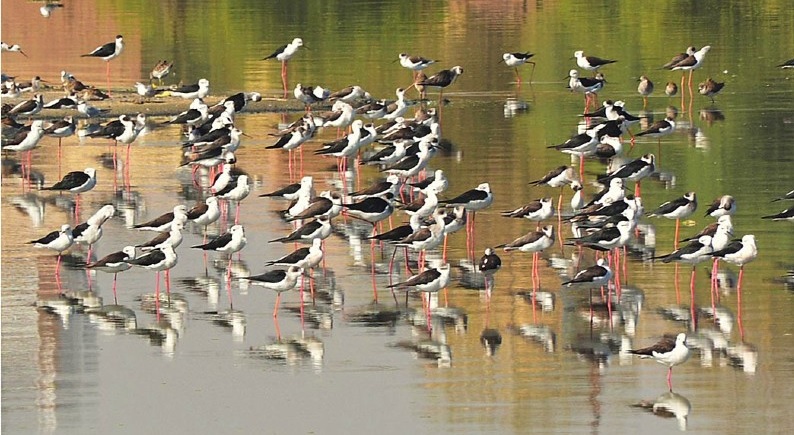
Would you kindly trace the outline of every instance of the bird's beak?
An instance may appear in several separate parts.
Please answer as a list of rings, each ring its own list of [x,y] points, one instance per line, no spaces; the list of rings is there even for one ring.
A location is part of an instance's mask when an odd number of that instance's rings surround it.
[[[306,49],[310,49],[308,46],[304,45],[301,46]]]
[[[497,64],[503,63],[504,61],[504,59],[500,59],[498,63]]]
[[[249,138],[251,138],[253,137],[249,135],[241,132],[241,135]]]
[[[18,51],[26,57],[28,57],[28,55],[22,51],[20,51],[22,50]]]

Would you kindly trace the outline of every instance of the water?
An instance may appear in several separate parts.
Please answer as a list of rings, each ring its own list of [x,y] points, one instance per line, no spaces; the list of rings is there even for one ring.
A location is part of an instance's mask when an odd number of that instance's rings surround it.
[[[452,103],[442,108],[443,135],[454,147],[431,161],[451,178],[447,198],[488,180],[495,195],[494,205],[477,216],[476,253],[524,234],[532,224],[499,217],[497,213],[558,192],[526,185],[569,158],[546,148],[575,134],[583,98],[568,93],[561,79],[571,67],[574,49],[620,61],[603,69],[609,82],[599,98],[624,99],[630,112],[642,113],[635,79],[645,72],[657,85],[645,114],[659,120],[669,104],[680,108],[680,97],[666,99],[661,91],[666,81],[679,81],[679,75],[656,69],[687,45],[713,45],[703,68],[695,73],[695,84],[709,75],[728,84],[714,105],[699,94],[678,118],[678,133],[663,139],[660,153],[654,140],[638,141],[632,155],[657,152],[661,175],[642,184],[646,210],[694,189],[702,210],[684,223],[682,234],[692,234],[711,221],[701,216],[710,199],[726,193],[737,197],[736,234],[756,234],[761,255],[745,269],[740,318],[733,266],[722,267],[729,283],[721,289],[717,325],[712,320],[706,266],[698,266],[696,306],[705,310],[695,331],[674,316],[689,316],[688,267],[680,267],[677,290],[674,266],[645,262],[640,255],[665,254],[672,248],[673,222],[645,218],[655,235],[655,246],[634,243],[621,303],[608,323],[607,312],[598,310],[591,329],[586,289],[560,288],[562,278],[574,274],[574,251],[556,246],[543,255],[538,303],[531,305],[531,256],[505,253],[489,308],[484,299],[481,277],[470,273],[463,234],[452,236],[448,255],[454,268],[445,317],[434,317],[433,336],[429,338],[418,298],[396,308],[384,273],[374,278],[380,304],[374,305],[368,243],[337,234],[327,242],[327,273],[318,275],[318,303],[307,307],[305,326],[301,328],[297,291],[285,293],[278,324],[271,319],[275,293],[234,281],[228,295],[221,264],[187,247],[201,242],[201,228],[190,228],[173,273],[173,303],[156,318],[151,302],[140,298],[153,292],[152,273],[136,269],[119,275],[119,304],[128,310],[113,323],[96,307],[112,303],[112,276],[101,274],[88,277],[80,268],[62,270],[62,289],[81,301],[76,306],[58,303],[53,256],[23,244],[70,220],[61,196],[40,192],[24,195],[19,177],[4,173],[2,199],[3,430],[13,433],[141,432],[168,428],[176,432],[250,432],[252,428],[271,433],[465,432],[470,433],[541,432],[678,431],[684,424],[631,406],[644,401],[669,400],[689,413],[686,429],[702,432],[790,431],[792,344],[794,297],[782,279],[792,266],[793,238],[790,223],[759,220],[790,205],[768,201],[792,189],[790,142],[794,139],[790,74],[773,67],[794,54],[794,40],[783,29],[794,17],[783,2],[670,2],[639,19],[642,2],[591,5],[470,2],[364,2],[212,3],[201,13],[186,3],[86,2],[55,11],[49,20],[38,15],[38,3],[6,2],[3,6],[3,41],[20,44],[30,57],[3,53],[3,72],[24,77],[38,75],[55,83],[62,68],[91,84],[104,82],[102,62],[76,57],[121,32],[128,44],[125,53],[111,64],[112,81],[129,85],[145,76],[158,59],[173,59],[177,66],[169,83],[209,78],[214,99],[242,90],[258,90],[268,98],[280,96],[280,65],[258,60],[297,35],[307,44],[289,65],[290,83],[320,84],[334,90],[357,82],[377,97],[392,97],[395,87],[409,85],[409,72],[391,61],[404,50],[437,59],[441,67],[464,66],[464,76],[443,94]],[[291,230],[274,214],[285,204],[255,196],[286,184],[287,155],[263,149],[277,125],[300,115],[257,113],[238,116],[237,124],[248,134],[237,158],[256,183],[240,214],[250,243],[234,266],[235,277],[264,271],[263,262],[280,257],[294,247],[265,243]],[[199,198],[186,172],[178,169],[177,128],[157,129],[135,142],[130,172],[132,206],[107,223],[96,252],[101,256],[150,237],[124,228]],[[100,185],[84,197],[83,210],[94,210],[104,203],[131,204],[114,197],[112,169],[96,161],[107,149],[106,142],[71,139],[64,140],[64,170],[98,166]],[[662,365],[625,356],[619,350],[651,344],[662,334],[690,329],[693,358],[673,373],[675,395],[667,394]],[[512,70],[497,63],[503,51],[537,52],[534,82],[529,84],[530,65],[521,68],[524,84],[516,87]],[[44,139],[32,162],[50,184],[58,175],[54,140]],[[304,169],[321,186],[339,186],[332,162],[305,155]],[[481,336],[497,330],[502,343],[491,353],[481,344]],[[373,168],[361,170],[362,187],[379,177]],[[390,252],[376,253],[378,270],[385,270]],[[83,261],[86,251],[75,248],[66,263]],[[588,162],[587,172],[603,172],[603,164]],[[325,132],[307,150],[334,136]],[[525,108],[512,112],[513,100]]]

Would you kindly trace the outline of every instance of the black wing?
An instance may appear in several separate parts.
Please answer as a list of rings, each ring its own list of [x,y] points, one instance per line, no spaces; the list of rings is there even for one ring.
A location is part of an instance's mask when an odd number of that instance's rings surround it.
[[[223,247],[228,245],[232,239],[232,232],[226,232],[209,242],[205,244],[201,245],[192,246],[192,248],[198,248],[204,250],[216,250]]]

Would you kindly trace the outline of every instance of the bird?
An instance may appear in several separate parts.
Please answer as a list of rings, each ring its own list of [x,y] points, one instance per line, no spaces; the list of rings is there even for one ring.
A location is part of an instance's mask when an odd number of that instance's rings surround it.
[[[664,119],[654,123],[649,127],[642,131],[636,134],[636,136],[643,136],[656,137],[660,147],[660,141],[661,137],[666,136],[674,132],[676,127],[675,120],[669,116]]]
[[[776,202],[782,200],[794,200],[794,190],[792,190],[790,191],[784,195],[774,199],[770,202]]]
[[[426,86],[439,88],[440,92],[439,97],[439,102],[442,100],[444,87],[445,88],[451,85],[456,81],[457,77],[463,74],[463,68],[460,66],[455,66],[448,70],[443,70],[423,80],[415,82],[413,86]]]
[[[171,227],[172,222],[176,221],[184,224],[187,220],[187,206],[180,204],[174,207],[172,212],[165,213],[154,219],[140,224],[134,225],[133,228],[139,230],[145,230],[161,232],[165,231]]]
[[[302,247],[285,256],[278,259],[266,262],[264,266],[296,266],[307,270],[315,267],[321,262],[323,257],[322,244],[322,240],[318,238],[312,240],[312,243],[310,247]]]
[[[88,191],[94,188],[97,182],[96,170],[93,168],[87,168],[83,171],[73,171],[66,174],[60,181],[49,187],[42,188],[42,190],[49,190],[68,191],[77,194],[77,199],[75,211],[75,215],[79,214],[79,206],[80,194]]]
[[[680,219],[686,218],[692,215],[697,208],[697,200],[695,192],[687,192],[682,196],[673,200],[663,203],[656,209],[648,214],[649,217],[663,217],[676,220],[675,241],[675,246],[677,249],[677,243],[679,236]]]
[[[437,62],[437,60],[428,59],[421,56],[414,55],[410,55],[407,53],[401,53],[398,55],[398,59],[401,65],[406,68],[412,70],[413,75],[412,79],[416,79],[416,73],[424,69]]]
[[[297,200],[302,190],[307,191],[313,189],[313,176],[304,176],[299,183],[294,183],[271,192],[259,195],[259,197],[265,197],[282,198],[288,200]]]
[[[157,79],[160,85],[162,85],[162,79],[169,75],[173,66],[173,63],[166,60],[159,60],[150,73],[150,80]]]
[[[446,263],[436,268],[430,268],[418,274],[411,276],[407,280],[389,285],[388,288],[394,288],[403,289],[412,288],[417,291],[430,293],[437,292],[445,287],[449,284],[450,274],[450,265]]]
[[[168,244],[175,249],[182,243],[183,239],[182,231],[184,228],[184,223],[177,221],[171,223],[170,231],[166,232],[162,232],[150,240],[144,243],[134,246],[144,252],[148,252],[160,248],[166,244]]]
[[[661,67],[664,69],[670,69],[677,64],[690,56],[694,55],[697,50],[697,48],[693,46],[689,46],[685,52],[677,54],[671,58],[671,60]]]
[[[709,97],[711,100],[712,104],[714,104],[714,96],[724,88],[725,82],[718,82],[714,81],[710,76],[706,81],[699,84],[698,88],[700,94]]]
[[[275,59],[281,62],[282,65],[281,70],[282,83],[283,83],[284,96],[286,99],[287,91],[287,64],[300,47],[309,48],[304,45],[302,38],[294,38],[291,43],[281,46],[269,55],[262,59],[263,60]]]
[[[500,214],[505,217],[518,218],[525,218],[536,222],[540,222],[550,218],[554,215],[554,206],[550,197],[544,197],[546,198],[537,199],[530,202],[526,205],[512,210],[501,212]]]
[[[106,76],[108,93],[110,93],[109,68],[109,61],[119,56],[123,52],[124,44],[122,35],[116,35],[115,41],[107,43],[98,47],[91,52],[90,53],[81,55],[81,57],[96,57],[106,61]]]
[[[601,251],[608,251],[615,248],[624,246],[628,241],[631,235],[632,223],[622,215],[616,225],[608,225],[595,232],[578,237],[568,239],[565,244],[570,245],[582,246]]]
[[[690,91],[690,96],[692,93],[692,79],[693,71],[701,66],[706,55],[712,47],[707,45],[678,62],[670,67],[671,70],[680,70],[684,73],[689,70],[688,86]],[[684,76],[682,75],[681,87],[683,87]]]
[[[725,215],[731,215],[735,214],[737,206],[734,197],[730,195],[724,195],[720,197],[715,199],[711,204],[704,215],[713,217],[718,218]]]
[[[236,208],[234,224],[238,224],[239,220],[240,203],[250,194],[250,190],[251,188],[248,182],[248,175],[240,175],[236,180],[232,181],[223,189],[215,193],[218,198],[230,200],[235,202],[235,210]]]
[[[635,182],[635,197],[640,197],[641,189],[641,180],[653,174],[655,170],[655,155],[650,153],[642,156],[623,165],[604,176],[598,178],[597,181],[602,184],[611,183],[611,180],[618,178]]]
[[[22,102],[14,106],[8,111],[8,115],[15,116],[27,116],[29,117],[38,114],[42,110],[44,106],[43,95],[38,93],[30,99]]]
[[[468,211],[477,211],[489,207],[493,201],[493,194],[491,191],[489,183],[485,182],[480,184],[475,188],[467,191],[449,200],[440,200],[438,204],[445,204],[453,206],[458,205],[462,205]]]
[[[762,216],[762,219],[779,220],[787,220],[794,221],[794,206],[775,214],[771,215]]]
[[[282,292],[293,289],[297,285],[297,280],[303,273],[303,269],[293,265],[286,269],[280,269],[269,271],[265,273],[241,278],[251,282],[252,284],[261,286],[276,291],[277,296],[273,313],[274,318],[278,317],[278,311]]]
[[[512,241],[512,242],[496,246],[496,248],[503,248],[505,252],[516,250],[523,252],[531,252],[533,253],[542,251],[554,244],[555,236],[554,227],[551,225],[546,225],[539,231],[531,231],[525,235]]]
[[[161,270],[166,272],[166,288],[169,300],[170,302],[170,284],[169,271],[178,263],[178,257],[174,249],[170,244],[167,243],[162,246],[147,253],[147,254],[126,260],[130,265],[141,267],[148,270],[154,270],[156,274],[155,298],[159,301],[160,295],[160,280],[159,278]]]
[[[791,59],[776,66],[779,68],[784,69],[790,69],[794,68],[794,58],[792,59]]]
[[[63,224],[59,231],[54,231],[41,238],[28,242],[38,248],[46,248],[58,252],[58,257],[55,271],[56,277],[59,276],[59,271],[62,253],[71,247],[74,241],[70,224]]]
[[[757,257],[758,253],[754,234],[743,235],[741,241],[734,241],[730,243],[723,249],[713,251],[711,254],[712,257],[721,259],[727,262],[740,266],[739,276],[737,286],[737,290],[741,289],[744,265],[754,260]]]
[[[569,280],[563,282],[560,284],[569,287],[578,284],[586,284],[596,287],[604,285],[612,278],[613,274],[611,269],[604,258],[599,258],[595,266],[591,266],[578,272],[574,277]]]
[[[117,274],[130,269],[131,265],[126,261],[136,258],[136,250],[134,246],[125,246],[122,250],[107,255],[95,262],[86,265],[86,269],[93,270],[98,270],[107,273],[114,273],[113,286],[114,304],[118,303],[116,290],[117,284]]]
[[[18,44],[9,44],[4,42],[0,42],[0,47],[2,51],[15,52],[17,52],[21,54],[26,57],[28,57],[28,56],[22,49]]]
[[[500,257],[495,252],[493,248],[489,247],[485,249],[483,256],[480,259],[478,266],[479,272],[483,274],[485,278],[485,289],[488,300],[490,300],[490,296],[492,289],[492,283],[493,275],[501,268],[502,264]]]
[[[597,72],[599,68],[605,65],[618,62],[615,60],[604,59],[592,56],[585,56],[583,51],[579,50],[574,52],[574,57],[579,67],[589,71]]]
[[[352,203],[342,203],[342,207],[346,210],[348,215],[369,223],[373,226],[373,233],[375,230],[375,225],[379,222],[389,217],[393,213],[394,208],[391,202],[391,194],[386,197],[375,196],[367,197],[358,202]]]
[[[669,97],[675,96],[677,94],[678,90],[678,86],[675,82],[669,81],[671,82],[668,82],[665,88],[665,94]]]
[[[639,79],[639,84],[637,90],[639,94],[643,97],[643,110],[647,105],[647,97],[652,93],[654,89],[654,84],[647,76],[643,75]]]
[[[517,81],[520,85],[521,79],[520,75],[518,71],[518,66],[524,65],[526,63],[532,64],[533,67],[530,78],[530,83],[532,82],[532,78],[534,74],[534,70],[536,65],[534,61],[529,61],[534,55],[533,53],[525,52],[509,52],[503,54],[501,62],[505,63],[509,67],[514,68],[516,76]]]
[[[200,78],[196,84],[185,85],[169,90],[162,91],[154,96],[158,97],[167,96],[177,96],[186,99],[205,98],[209,93],[209,81],[204,78]]]
[[[319,215],[316,219],[304,224],[300,227],[288,235],[284,237],[272,240],[269,242],[275,242],[288,243],[292,242],[311,243],[313,239],[317,238],[324,239],[330,236],[332,232],[331,219],[329,216],[323,215]]]
[[[204,244],[191,246],[194,249],[200,249],[204,251],[214,251],[228,254],[227,275],[227,279],[231,278],[232,255],[240,251],[248,244],[243,225],[233,225],[228,231],[215,238],[209,242]]]
[[[674,338],[668,336],[663,338],[658,342],[651,346],[639,349],[629,350],[630,354],[638,355],[642,358],[653,358],[658,362],[668,367],[667,383],[670,391],[672,391],[672,370],[674,366],[679,365],[687,361],[690,355],[690,350],[686,345],[686,333],[680,333]]]
[[[582,92],[585,96],[586,110],[589,106],[589,102],[590,96],[596,93],[602,89],[607,81],[597,76],[595,78],[581,77],[576,69],[571,69],[569,72],[569,81],[568,86],[571,90],[571,92]]]
[[[31,123],[29,131],[20,130],[10,139],[2,144],[2,148],[19,152],[26,152],[27,156],[26,156],[28,172],[29,173],[31,167],[32,151],[38,144],[44,133],[43,120],[35,120]]]

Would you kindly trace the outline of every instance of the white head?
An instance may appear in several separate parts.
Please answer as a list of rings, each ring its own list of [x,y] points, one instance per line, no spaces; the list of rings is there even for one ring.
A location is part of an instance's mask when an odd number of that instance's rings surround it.
[[[83,171],[91,178],[95,178],[96,176],[96,171],[94,168],[88,167],[90,168],[87,168]]]
[[[66,233],[71,232],[71,226],[68,224],[63,224],[60,229],[60,233]]]
[[[294,46],[298,47],[303,46],[303,42],[301,38],[294,38],[292,42],[290,43]]]
[[[209,87],[209,81],[206,79],[203,78],[198,81],[199,88],[205,88]]]
[[[482,184],[478,185],[477,190],[479,190],[490,193],[491,192],[489,183],[485,182],[487,183],[480,183]]]
[[[244,235],[244,229],[242,225],[235,225],[230,228],[230,231],[233,235],[238,234]]]
[[[575,69],[571,69],[569,72],[569,77],[575,79],[579,77],[579,74],[577,70]]]
[[[583,51],[581,50],[574,52],[574,57],[577,58],[581,58],[583,55]]]

